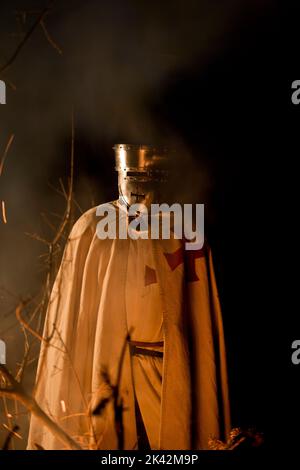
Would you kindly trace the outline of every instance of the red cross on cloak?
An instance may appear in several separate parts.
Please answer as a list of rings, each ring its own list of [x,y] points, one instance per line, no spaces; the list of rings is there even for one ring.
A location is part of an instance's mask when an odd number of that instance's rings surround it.
[[[198,250],[185,250],[181,247],[172,253],[164,253],[164,255],[172,271],[173,271],[181,264],[185,264],[185,274],[187,282],[194,282],[199,280],[196,272],[195,265],[195,261],[196,259],[204,257],[206,253],[206,245],[204,244],[202,248]]]

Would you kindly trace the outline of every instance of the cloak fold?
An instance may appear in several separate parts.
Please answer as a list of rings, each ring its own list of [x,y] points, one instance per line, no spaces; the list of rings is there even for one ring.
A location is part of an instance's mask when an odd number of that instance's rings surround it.
[[[90,412],[99,404],[100,400],[110,395],[111,391],[105,379],[106,373],[112,385],[116,383],[124,342],[128,332],[126,305],[126,283],[130,240],[112,239],[100,240],[95,231],[99,219],[94,208],[82,215],[72,229],[52,291],[44,326],[44,338],[51,338],[49,342],[42,342],[35,389],[35,398],[42,408],[71,436],[85,448],[118,449],[118,443],[115,429],[113,405],[111,399],[100,415],[92,416]],[[230,418],[224,337],[221,314],[210,248],[206,246],[196,252],[186,252],[181,240],[172,238],[168,240],[138,240],[142,248],[152,254],[153,266],[145,266],[145,292],[157,283],[162,307],[164,348],[159,449],[207,449],[209,437],[225,438],[230,428]],[[119,389],[123,404],[124,449],[135,449],[137,445],[134,396],[131,361],[128,345],[125,345]],[[61,449],[65,446],[52,435],[36,417],[32,415],[27,449],[35,449],[35,442],[46,449]]]

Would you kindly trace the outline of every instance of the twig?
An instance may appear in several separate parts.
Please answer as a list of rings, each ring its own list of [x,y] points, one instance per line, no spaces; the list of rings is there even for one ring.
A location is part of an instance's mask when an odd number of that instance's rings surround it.
[[[55,232],[56,230],[56,228],[51,222],[45,213],[41,213],[41,217],[42,217],[44,221],[48,226],[49,227]]]
[[[25,327],[21,323],[21,327],[24,337],[24,354],[22,360],[22,361],[16,375],[16,379],[20,382],[22,382],[25,370],[27,366],[29,361],[29,357],[31,349],[31,343],[29,343],[27,332]]]
[[[32,328],[30,326],[24,319],[21,314],[22,311],[25,305],[25,304],[21,302],[17,307],[16,310],[16,316],[20,324],[41,342],[45,342],[46,343],[50,346],[63,353],[67,352],[66,351],[50,343],[50,342],[49,338],[45,338]]]
[[[31,328],[27,322],[22,318],[21,313],[25,305],[25,304],[21,302],[16,308],[16,316],[20,324],[25,328],[34,336],[42,342],[44,341],[44,339],[41,335]]]
[[[40,26],[41,26],[47,40],[52,47],[61,55],[64,54],[58,45],[53,39],[50,35],[47,29],[43,20],[40,21]]]
[[[3,156],[2,157],[0,164],[0,177],[2,174],[3,170],[5,161],[9,150],[14,139],[14,134],[11,134],[11,135],[6,145]]]
[[[50,244],[52,243],[47,240],[43,238],[36,234],[32,234],[27,232],[25,232],[25,235],[29,236],[29,237],[41,242],[49,246],[50,245],[52,245]]]
[[[2,450],[8,450],[10,445],[10,443],[12,439],[16,433],[19,429],[19,426],[15,425],[9,432],[6,438],[2,447]]]
[[[6,212],[5,201],[2,200],[1,202],[1,206],[2,210],[1,209],[2,215],[2,217],[4,224],[7,224],[7,217]]]
[[[74,114],[72,111],[72,118],[71,151],[71,157],[70,174],[69,187],[66,210],[60,227],[57,233],[52,242],[52,245],[55,245],[61,237],[64,230],[69,220],[71,214],[72,198],[73,191],[74,173],[74,137],[75,133],[74,126]]]

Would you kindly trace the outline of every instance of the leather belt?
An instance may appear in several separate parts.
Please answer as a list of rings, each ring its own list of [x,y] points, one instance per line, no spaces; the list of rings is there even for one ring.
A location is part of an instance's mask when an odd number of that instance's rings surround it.
[[[149,349],[146,347],[151,347],[156,346],[163,347],[164,343],[163,341],[155,342],[145,342],[133,341],[129,341],[129,343],[130,351],[131,355],[140,355],[138,354],[145,355],[159,357],[163,357],[163,351],[158,351],[153,349]]]

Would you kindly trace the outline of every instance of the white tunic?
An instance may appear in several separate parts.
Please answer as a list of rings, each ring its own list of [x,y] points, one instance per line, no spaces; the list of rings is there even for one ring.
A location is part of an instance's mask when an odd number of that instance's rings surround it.
[[[152,240],[143,239],[133,240],[129,240],[130,245],[129,249],[128,260],[126,284],[126,301],[127,323],[128,329],[131,333],[130,336],[132,340],[136,341],[155,342],[163,340],[163,319],[161,302],[153,257]]]
[[[163,341],[163,318],[161,302],[153,257],[152,241],[139,239],[130,241],[126,282],[126,311],[128,330],[132,341],[153,342]],[[159,435],[163,358],[139,354],[132,356],[132,366],[134,389],[144,423],[151,449],[159,449]],[[159,345],[149,349],[164,350]]]

